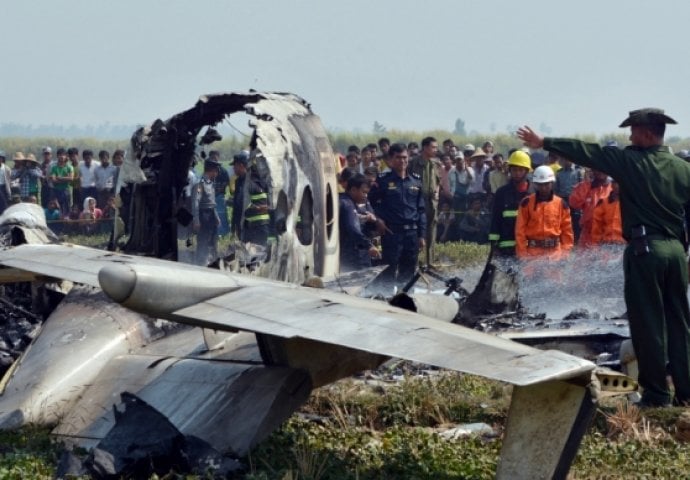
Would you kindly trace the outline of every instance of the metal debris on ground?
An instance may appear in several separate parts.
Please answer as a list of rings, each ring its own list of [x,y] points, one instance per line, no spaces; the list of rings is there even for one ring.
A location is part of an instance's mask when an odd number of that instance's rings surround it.
[[[485,423],[470,423],[466,424],[462,424],[438,433],[441,438],[448,440],[454,440],[474,436],[480,436],[484,438],[493,438],[497,436],[497,434],[491,426]]]

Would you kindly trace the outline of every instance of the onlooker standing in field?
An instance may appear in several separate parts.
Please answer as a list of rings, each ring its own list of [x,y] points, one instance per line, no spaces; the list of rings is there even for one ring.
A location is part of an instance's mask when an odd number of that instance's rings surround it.
[[[482,146],[482,150],[484,151],[488,158],[492,158],[494,153],[494,145],[492,141],[490,140],[486,140]]]
[[[67,150],[68,160],[72,168],[74,173],[74,177],[71,185],[72,189],[72,204],[82,204],[82,198],[81,179],[79,165],[79,151],[76,147],[72,147]]]
[[[489,174],[489,181],[490,193],[494,194],[501,187],[509,182],[510,180],[509,176],[506,170],[506,167],[503,155],[501,153],[497,153],[492,156],[493,164],[493,168]]]
[[[44,208],[47,207],[49,201],[54,198],[53,189],[53,184],[49,177],[50,177],[50,172],[52,168],[56,163],[52,157],[52,151],[51,147],[47,146],[42,149],[43,160],[40,166],[42,174],[41,179],[41,204]]]
[[[440,181],[439,200],[451,204],[453,197],[451,193],[449,175],[453,168],[453,159],[449,153],[443,152],[441,156],[441,161],[442,167],[439,171]]]
[[[33,154],[30,154],[25,158],[22,152],[16,152],[13,158],[16,167],[12,173],[12,179],[17,179],[19,182],[19,194],[22,201],[28,201],[30,197],[38,195],[39,189],[39,183],[43,176],[43,174],[38,162]]]
[[[6,165],[6,155],[4,151],[0,150],[0,215],[6,209],[11,198],[11,170]]]
[[[97,205],[101,207],[105,206],[109,197],[114,194],[115,180],[115,175],[117,171],[117,167],[110,163],[110,156],[108,152],[102,149],[99,154],[100,165],[96,167],[94,172],[97,192]]]
[[[370,148],[364,147],[361,151],[360,173],[364,173],[366,169],[374,165],[375,156]]]
[[[489,167],[485,162],[487,156],[482,148],[478,148],[472,155],[470,158],[475,176],[468,192],[471,199],[475,198],[479,198],[483,205],[486,200],[486,192],[484,188],[484,176],[489,172]]]
[[[380,156],[383,160],[384,159],[388,158],[388,153],[391,143],[389,139],[385,137],[383,137],[378,140],[378,147],[380,150]]]
[[[91,197],[96,198],[97,196],[95,171],[99,164],[99,163],[93,161],[93,154],[92,150],[86,149],[82,152],[83,161],[78,164],[81,187],[81,191],[83,198]]]
[[[420,156],[414,158],[409,161],[409,165],[407,169],[409,175],[414,175],[421,179],[422,187],[422,192],[425,204],[425,215],[427,224],[426,228],[425,249],[425,264],[430,265],[434,259],[434,250],[438,209],[441,163],[436,157],[438,150],[438,145],[436,139],[432,137],[426,137],[421,142],[422,150]]]
[[[461,152],[456,156],[455,165],[449,174],[449,179],[450,191],[453,197],[452,207],[456,216],[465,213],[468,207],[468,191],[470,186],[474,179],[474,172],[472,167],[468,166],[464,156]]]
[[[70,193],[69,189],[74,177],[74,171],[72,167],[68,162],[66,149],[60,148],[57,154],[57,164],[51,168],[50,175],[50,179],[53,184],[53,193],[59,204],[63,215],[68,215],[71,203]]]

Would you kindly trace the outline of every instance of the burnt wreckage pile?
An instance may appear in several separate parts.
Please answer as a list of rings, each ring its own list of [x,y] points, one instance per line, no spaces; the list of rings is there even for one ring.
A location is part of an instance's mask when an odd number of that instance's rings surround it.
[[[0,295],[0,378],[5,373],[28,345],[37,333],[44,318],[40,315],[32,313],[31,283],[5,284]]]
[[[5,283],[0,286],[0,379],[38,333],[41,324],[61,299],[63,295],[41,288],[34,288],[30,282],[18,282],[14,283]],[[8,208],[0,217],[0,248],[8,248],[25,243],[48,243],[56,240],[55,235],[48,229],[41,208],[35,205],[21,204]]]

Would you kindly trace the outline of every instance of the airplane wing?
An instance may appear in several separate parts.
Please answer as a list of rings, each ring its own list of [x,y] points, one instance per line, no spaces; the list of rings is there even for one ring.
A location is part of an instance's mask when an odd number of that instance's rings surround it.
[[[211,324],[218,328],[235,328],[286,337],[299,337],[429,364],[500,380],[519,385],[526,385],[549,380],[571,378],[592,370],[595,366],[587,361],[556,351],[542,351],[473,330],[408,312],[371,300],[345,296],[329,291],[286,288],[278,290],[272,285],[243,288],[176,311],[173,315]]]
[[[287,338],[302,338],[363,351],[425,363],[523,386],[549,381],[588,377],[595,367],[594,363],[556,351],[544,351],[453,324],[446,323],[372,300],[354,297],[330,291],[300,287],[290,284],[156,259],[128,256],[88,248],[63,245],[24,245],[0,253],[0,264],[49,276],[100,286],[113,298],[127,308],[193,325],[221,330],[237,329]],[[203,293],[204,284],[210,285],[210,290]]]
[[[71,244],[27,244],[0,251],[0,265],[34,273],[39,275],[61,279],[92,286],[99,287],[98,273],[103,266],[120,263],[155,264],[163,261],[155,258],[122,254]],[[196,270],[198,267],[182,263],[175,263],[176,269],[181,272],[187,270]],[[3,278],[9,279],[10,275],[4,274]]]

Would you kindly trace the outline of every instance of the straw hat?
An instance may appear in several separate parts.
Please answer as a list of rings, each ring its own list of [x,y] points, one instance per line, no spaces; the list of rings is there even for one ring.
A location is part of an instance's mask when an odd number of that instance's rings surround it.
[[[21,152],[16,152],[13,157],[13,161],[23,161],[26,159],[23,153]]]
[[[29,153],[24,160],[32,162],[38,165],[39,163],[33,153]]]

